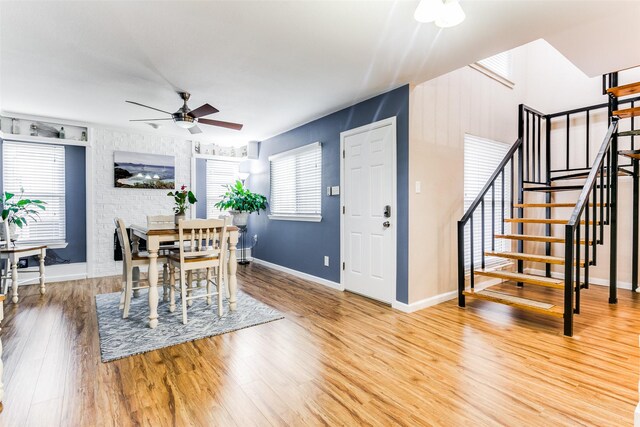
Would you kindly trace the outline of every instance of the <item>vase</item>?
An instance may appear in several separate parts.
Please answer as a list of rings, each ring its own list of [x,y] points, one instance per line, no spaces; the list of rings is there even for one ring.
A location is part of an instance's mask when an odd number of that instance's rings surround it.
[[[14,223],[10,223],[9,226],[9,240],[13,242],[17,241],[18,238],[20,233],[20,228]]]
[[[248,212],[231,211],[230,213],[233,215],[233,225],[237,226],[238,227],[246,227],[248,222],[248,218],[250,213]]]
[[[186,219],[186,214],[184,213],[180,214],[175,214],[175,224],[178,225],[179,225],[180,220],[182,220]]]

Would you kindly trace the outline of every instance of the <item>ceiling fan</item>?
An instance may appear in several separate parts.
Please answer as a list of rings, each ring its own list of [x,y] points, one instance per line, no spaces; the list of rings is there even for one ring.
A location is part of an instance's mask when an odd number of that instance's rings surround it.
[[[129,121],[142,121],[147,122],[152,121],[173,120],[180,128],[188,129],[191,134],[196,134],[203,132],[197,125],[198,123],[226,128],[236,130],[242,130],[243,124],[207,119],[201,117],[216,113],[220,111],[207,103],[193,110],[187,106],[187,102],[190,98],[190,94],[186,92],[177,92],[184,101],[183,106],[173,113],[132,101],[125,101],[125,102],[151,109],[170,115],[170,118],[144,119],[135,119]]]

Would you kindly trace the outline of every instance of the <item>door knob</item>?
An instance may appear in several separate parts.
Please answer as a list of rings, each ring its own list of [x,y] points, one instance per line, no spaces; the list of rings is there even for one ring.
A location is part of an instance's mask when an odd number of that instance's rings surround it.
[[[390,222],[388,221],[384,221],[386,222],[382,222],[384,223],[382,224],[384,228],[389,228],[390,226]]]

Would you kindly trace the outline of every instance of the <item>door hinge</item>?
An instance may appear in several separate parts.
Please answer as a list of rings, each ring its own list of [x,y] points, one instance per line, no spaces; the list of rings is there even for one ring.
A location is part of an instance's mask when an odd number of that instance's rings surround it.
[[[342,154],[343,160],[346,156],[346,150],[343,149]]]
[[[345,270],[345,262],[343,262],[342,265],[342,270]]]
[[[346,212],[346,208],[344,205],[342,208],[342,213],[345,214]]]

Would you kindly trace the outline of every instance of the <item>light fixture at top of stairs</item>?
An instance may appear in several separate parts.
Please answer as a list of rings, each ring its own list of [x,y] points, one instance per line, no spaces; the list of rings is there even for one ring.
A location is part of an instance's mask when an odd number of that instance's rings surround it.
[[[466,16],[459,3],[458,0],[431,0],[421,0],[414,13],[414,17],[417,21],[422,23],[435,22],[435,25],[441,28],[447,28],[455,26],[463,22]]]

